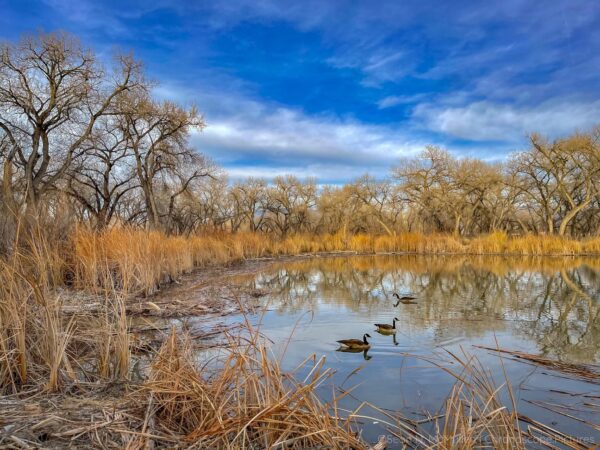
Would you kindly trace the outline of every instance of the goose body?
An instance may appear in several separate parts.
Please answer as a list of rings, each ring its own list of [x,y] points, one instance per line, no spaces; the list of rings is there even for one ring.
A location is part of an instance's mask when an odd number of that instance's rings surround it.
[[[372,337],[368,334],[364,334],[362,339],[354,339],[338,340],[337,342],[343,346],[350,349],[366,349],[371,347],[367,340],[367,337]]]
[[[400,321],[398,320],[400,319],[394,318],[392,324],[374,324],[377,328],[378,333],[379,332],[395,332],[396,328],[396,321]]]

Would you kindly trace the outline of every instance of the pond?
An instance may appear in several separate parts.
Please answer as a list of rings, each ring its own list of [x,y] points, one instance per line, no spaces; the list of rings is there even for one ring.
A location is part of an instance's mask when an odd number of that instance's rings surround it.
[[[230,282],[267,293],[260,300],[267,310],[250,318],[272,342],[274,355],[281,356],[285,369],[293,368],[312,354],[326,357],[326,366],[336,369],[330,385],[321,387],[323,396],[331,397],[332,387],[354,389],[342,404],[350,410],[365,400],[387,410],[396,411],[415,419],[423,419],[441,409],[456,380],[438,366],[460,370],[451,360],[451,353],[464,358],[475,355],[500,387],[508,377],[520,413],[574,436],[600,443],[600,386],[538,364],[481,348],[488,347],[524,352],[567,363],[595,364],[600,362],[600,260],[559,258],[525,259],[500,257],[420,256],[387,256],[324,257],[275,263],[255,274],[231,277]],[[340,352],[336,340],[362,337],[365,332],[371,335],[369,352]],[[366,439],[373,441],[386,430],[378,419],[364,419],[364,431]],[[376,332],[374,323],[390,323],[398,318],[396,334],[383,335]],[[413,304],[398,303],[393,293],[417,297]],[[505,405],[511,404],[507,392],[503,389]],[[227,321],[236,322],[241,318],[233,315]]]

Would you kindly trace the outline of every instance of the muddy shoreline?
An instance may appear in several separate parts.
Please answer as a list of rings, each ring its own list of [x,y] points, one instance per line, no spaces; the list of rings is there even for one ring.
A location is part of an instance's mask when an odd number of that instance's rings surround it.
[[[391,256],[413,256],[437,258],[454,257],[471,257],[515,259],[575,259],[583,255],[566,256],[562,255],[540,255],[530,256],[503,254],[436,253],[394,252],[375,252],[335,251],[268,257],[253,258],[228,264],[199,268],[183,275],[173,282],[161,284],[157,291],[146,297],[136,297],[128,300],[127,307],[128,314],[139,316],[172,317],[196,316],[206,314],[226,315],[240,312],[240,300],[246,301],[261,297],[264,293],[252,291],[246,287],[230,285],[231,278],[236,276],[253,275],[276,264],[320,258],[335,258]],[[252,308],[255,302],[250,302]]]
[[[201,268],[183,275],[173,282],[162,284],[159,289],[151,295],[146,297],[135,297],[128,300],[126,306],[128,315],[138,316],[174,318],[189,316],[210,315],[225,315],[239,313],[241,309],[241,304],[252,309],[257,305],[255,300],[269,293],[256,291],[240,285],[231,284],[231,278],[236,276],[253,275],[274,265],[280,263],[300,261],[313,258],[321,258],[392,255],[402,253],[386,253],[324,252],[322,253],[248,259],[223,265]]]

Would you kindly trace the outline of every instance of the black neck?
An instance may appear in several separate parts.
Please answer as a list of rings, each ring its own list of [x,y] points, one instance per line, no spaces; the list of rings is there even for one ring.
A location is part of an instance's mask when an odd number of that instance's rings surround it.
[[[367,337],[366,339],[366,335],[367,334],[363,335],[363,342],[366,344],[368,344]]]

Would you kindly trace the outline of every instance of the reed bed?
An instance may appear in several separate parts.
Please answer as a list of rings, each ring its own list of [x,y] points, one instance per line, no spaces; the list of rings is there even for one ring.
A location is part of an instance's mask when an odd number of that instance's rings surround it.
[[[53,286],[59,283],[61,271],[64,263],[57,249],[49,246],[42,235],[36,239],[32,239],[27,247],[17,249],[8,260],[0,260],[0,392],[17,392],[30,383],[42,385],[44,389],[51,392],[59,390],[65,375],[72,378],[73,370],[66,353],[69,340],[75,331],[72,323],[65,323],[61,316],[61,297],[52,290]]]
[[[81,228],[74,232],[69,260],[76,283],[80,288],[96,292],[123,288],[126,284],[129,293],[149,295],[162,283],[172,281],[181,275],[198,268],[230,264],[252,258],[332,252],[352,252],[364,254],[383,253],[447,254],[540,256],[545,255],[568,256],[600,254],[600,237],[580,241],[552,236],[520,236],[510,237],[500,232],[468,240],[446,235],[424,235],[416,233],[402,233],[394,236],[360,235],[296,235],[283,238],[274,238],[254,233],[218,234],[183,237],[179,236],[168,236],[160,232],[126,228],[116,228],[100,233]]]

